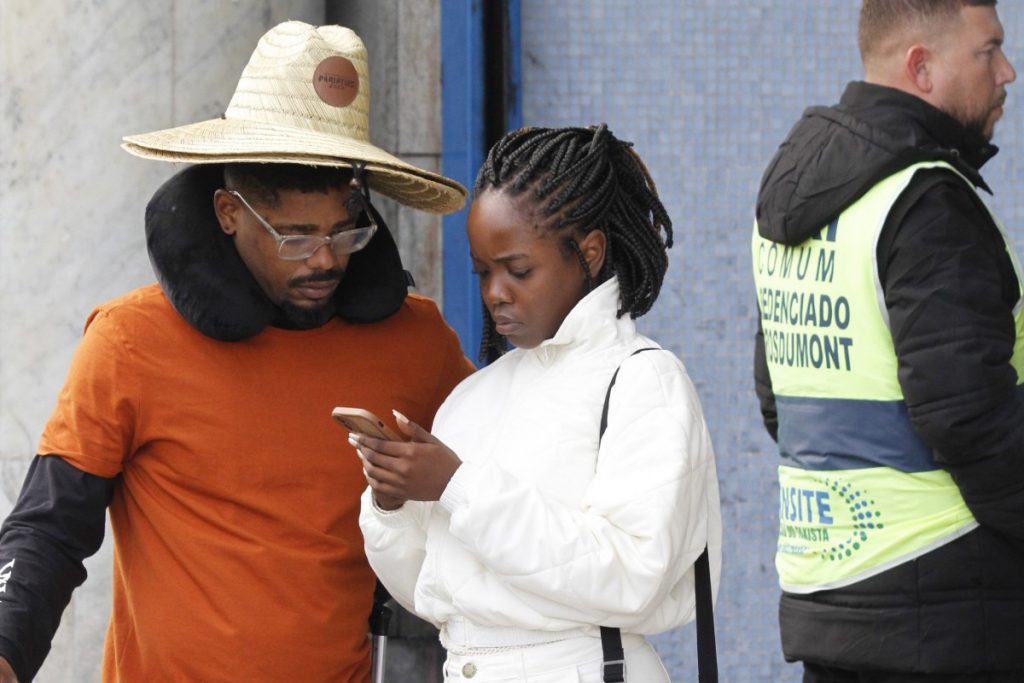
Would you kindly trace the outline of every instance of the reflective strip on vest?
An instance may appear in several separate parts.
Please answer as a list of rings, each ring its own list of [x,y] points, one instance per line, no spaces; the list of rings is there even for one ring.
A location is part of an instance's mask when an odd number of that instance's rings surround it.
[[[782,588],[788,592],[805,593],[852,584],[949,542],[978,527],[950,475],[936,466],[932,451],[913,431],[897,376],[897,364],[876,264],[876,244],[888,213],[918,170],[939,167],[964,178],[945,162],[915,164],[881,181],[816,235],[797,246],[785,246],[760,237],[755,223],[752,253],[765,350],[778,412],[780,507],[780,532],[775,560]],[[1017,337],[1012,361],[1020,385],[1024,370],[1024,320],[1019,303],[1016,311]],[[1020,267],[1003,229],[994,216],[1021,282]]]

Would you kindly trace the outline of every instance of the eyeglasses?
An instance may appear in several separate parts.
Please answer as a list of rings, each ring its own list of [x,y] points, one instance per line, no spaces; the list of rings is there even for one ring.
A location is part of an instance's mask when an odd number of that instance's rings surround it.
[[[340,256],[356,252],[366,247],[377,230],[377,226],[369,212],[363,213],[371,225],[350,229],[346,229],[329,236],[307,235],[296,235],[288,236],[282,235],[251,206],[240,193],[234,190],[228,190],[228,193],[236,197],[272,236],[278,244],[278,257],[287,260],[303,260],[309,258],[325,245],[330,245],[335,255]],[[346,225],[355,225],[356,221],[348,221]]]

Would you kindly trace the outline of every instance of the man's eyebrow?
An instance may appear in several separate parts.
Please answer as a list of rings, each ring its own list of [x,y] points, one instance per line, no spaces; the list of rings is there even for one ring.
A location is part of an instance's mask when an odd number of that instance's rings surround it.
[[[314,224],[292,223],[271,224],[281,233],[300,234],[312,234],[318,232],[319,226]],[[354,219],[349,219],[336,222],[331,228],[332,233],[352,226],[356,223]]]
[[[292,223],[272,223],[273,227],[279,232],[283,234],[296,234],[301,235],[317,233],[318,227],[312,224]]]

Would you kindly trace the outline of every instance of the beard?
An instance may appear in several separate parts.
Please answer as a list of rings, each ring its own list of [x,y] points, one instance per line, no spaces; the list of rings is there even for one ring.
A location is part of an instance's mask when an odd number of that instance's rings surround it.
[[[280,304],[281,314],[287,324],[283,325],[289,329],[303,330],[316,328],[322,326],[334,316],[336,311],[332,300],[319,307],[310,309],[300,307],[286,301]]]
[[[991,112],[984,115],[976,115],[970,118],[956,117],[959,122],[966,128],[982,137],[987,141],[991,140],[993,131],[991,129],[989,123]]]
[[[279,322],[283,327],[301,330],[317,328],[329,321],[336,314],[336,308],[332,296],[321,305],[314,308],[306,308],[298,306],[287,300],[279,302],[280,311]],[[327,281],[342,281],[345,271],[341,267],[328,270],[319,271],[305,277],[295,279],[288,282],[289,287],[297,287],[307,283]]]
[[[983,111],[969,111],[965,108],[959,107],[952,107],[946,111],[963,126],[967,129],[979,135],[987,141],[991,141],[994,131],[995,122],[993,116],[995,110],[1003,105],[1005,99],[1005,95],[994,104]]]

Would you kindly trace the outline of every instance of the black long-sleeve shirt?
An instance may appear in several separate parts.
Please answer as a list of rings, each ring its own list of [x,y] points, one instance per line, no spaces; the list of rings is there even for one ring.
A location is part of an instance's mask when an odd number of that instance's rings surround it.
[[[6,658],[22,683],[27,683],[34,678],[50,649],[50,644],[74,589],[84,582],[87,573],[82,562],[98,550],[103,541],[107,506],[113,493],[116,480],[99,477],[80,471],[56,456],[34,458],[16,504],[0,529],[0,635],[0,654]]]

